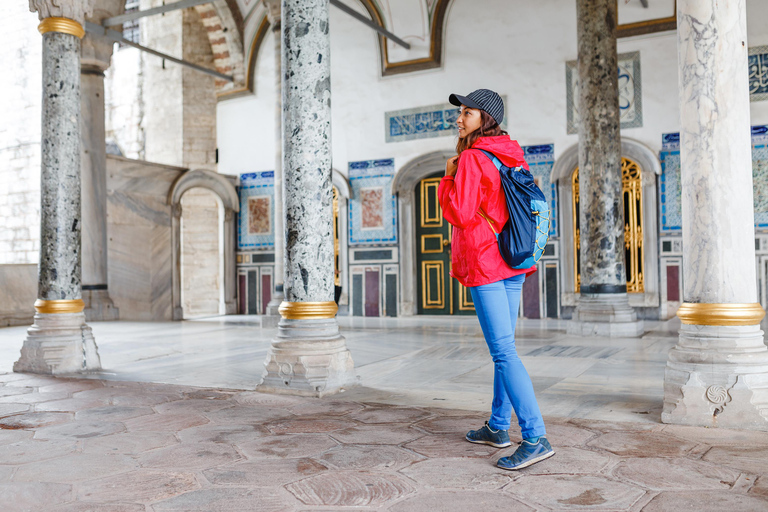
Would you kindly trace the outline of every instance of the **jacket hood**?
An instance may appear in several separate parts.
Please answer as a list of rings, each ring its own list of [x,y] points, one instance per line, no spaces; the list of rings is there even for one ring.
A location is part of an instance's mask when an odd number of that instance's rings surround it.
[[[481,137],[473,144],[472,149],[478,149],[488,151],[492,153],[506,166],[512,168],[520,166],[528,170],[528,165],[525,160],[523,150],[517,141],[509,139],[510,136],[502,135],[491,137]]]

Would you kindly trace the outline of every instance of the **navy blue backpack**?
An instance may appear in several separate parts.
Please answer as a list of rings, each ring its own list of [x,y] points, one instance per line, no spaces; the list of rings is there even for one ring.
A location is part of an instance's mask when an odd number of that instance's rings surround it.
[[[500,233],[496,233],[488,218],[480,212],[496,235],[501,255],[505,262],[513,269],[523,269],[533,267],[541,257],[548,240],[550,215],[545,196],[535,183],[532,174],[522,167],[512,168],[507,167],[493,154],[485,150],[481,150],[493,163],[499,171],[510,219],[503,227]]]

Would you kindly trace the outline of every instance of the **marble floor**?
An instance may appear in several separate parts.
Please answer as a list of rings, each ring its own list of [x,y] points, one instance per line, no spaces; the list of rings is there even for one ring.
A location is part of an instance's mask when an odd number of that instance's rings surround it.
[[[648,323],[648,332],[639,339],[584,338],[565,334],[565,323],[552,320],[521,320],[516,332],[518,350],[532,378],[543,414],[547,416],[652,423],[659,423],[662,404],[664,369],[668,350],[676,343],[679,321]],[[355,363],[362,385],[340,394],[339,399],[413,406],[434,406],[487,412],[490,407],[493,367],[476,318],[416,317],[391,319],[340,317],[339,321]],[[95,322],[91,324],[99,347],[103,370],[86,377],[107,380],[164,383],[226,389],[253,390],[259,381],[268,347],[277,329],[261,329],[259,316],[227,316],[180,322],[150,323],[126,322]],[[10,372],[23,342],[26,327],[0,328],[0,373]]]

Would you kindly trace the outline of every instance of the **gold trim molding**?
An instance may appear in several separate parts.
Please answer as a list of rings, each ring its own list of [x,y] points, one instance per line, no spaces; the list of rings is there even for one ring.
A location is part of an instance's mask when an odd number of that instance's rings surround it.
[[[50,17],[45,19],[38,25],[38,30],[41,35],[50,32],[58,32],[73,35],[81,39],[85,36],[85,31],[82,25],[76,21],[62,17]]]
[[[37,299],[34,305],[35,308],[38,313],[48,314],[79,313],[83,311],[85,306],[83,299],[67,300],[47,300]]]
[[[317,319],[323,319],[334,318],[338,311],[338,307],[336,303],[332,301],[328,302],[289,302],[283,301],[278,308],[282,318],[291,320],[296,319],[300,320]]]
[[[758,325],[765,315],[765,311],[759,303],[686,303],[681,305],[677,313],[683,324],[715,326],[749,326]]]

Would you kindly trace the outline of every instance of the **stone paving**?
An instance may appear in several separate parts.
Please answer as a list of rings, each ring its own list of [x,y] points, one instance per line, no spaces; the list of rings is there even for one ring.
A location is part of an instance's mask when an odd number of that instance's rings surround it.
[[[361,403],[340,396],[321,400],[244,391],[196,388],[176,385],[57,378],[20,374],[0,374],[0,510],[11,511],[99,512],[168,511],[340,511],[387,510],[395,512],[501,510],[768,511],[768,433],[669,426],[653,423],[613,423],[599,420],[547,418],[547,428],[557,455],[518,473],[496,469],[494,460],[511,452],[463,441],[466,430],[481,425],[486,415],[471,411]]]

